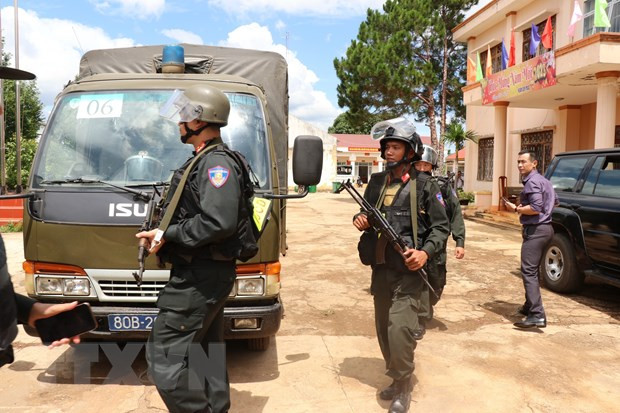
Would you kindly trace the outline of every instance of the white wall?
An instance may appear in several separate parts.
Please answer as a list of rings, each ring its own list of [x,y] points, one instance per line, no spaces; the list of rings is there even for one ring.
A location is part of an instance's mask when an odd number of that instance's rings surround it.
[[[289,160],[288,183],[289,187],[294,186],[292,170],[292,151],[295,138],[300,135],[311,135],[318,136],[323,142],[323,166],[321,179],[318,189],[332,189],[332,182],[336,177],[337,155],[337,143],[336,139],[325,131],[298,118],[289,115]]]

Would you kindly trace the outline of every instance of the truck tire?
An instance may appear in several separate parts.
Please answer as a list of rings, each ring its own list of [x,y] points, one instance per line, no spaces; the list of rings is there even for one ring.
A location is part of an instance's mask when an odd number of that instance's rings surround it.
[[[270,342],[270,336],[266,336],[268,337],[264,337],[248,339],[247,344],[249,350],[254,351],[265,351],[268,349]]]
[[[563,293],[569,293],[578,291],[582,288],[584,280],[584,274],[579,271],[575,259],[575,251],[569,239],[566,235],[556,233],[543,252],[540,268],[540,275],[545,286],[552,291]]]

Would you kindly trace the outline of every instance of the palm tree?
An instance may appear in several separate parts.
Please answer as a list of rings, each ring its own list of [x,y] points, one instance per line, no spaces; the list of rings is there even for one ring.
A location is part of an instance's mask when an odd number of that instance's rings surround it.
[[[479,137],[477,133],[472,130],[465,131],[461,123],[455,122],[457,121],[452,121],[447,127],[442,139],[444,143],[454,144],[456,151],[456,164],[458,169],[458,160],[459,162],[458,154],[461,149],[463,149],[466,140],[470,140],[477,144]],[[455,192],[457,183],[455,179],[454,186]]]

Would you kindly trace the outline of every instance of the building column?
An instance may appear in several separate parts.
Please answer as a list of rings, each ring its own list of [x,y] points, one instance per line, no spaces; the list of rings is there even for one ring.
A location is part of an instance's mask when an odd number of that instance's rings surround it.
[[[493,163],[493,174],[492,189],[491,210],[498,210],[500,203],[499,180],[500,176],[506,176],[506,158],[507,120],[507,111],[509,103],[507,102],[494,102],[494,109],[495,114],[494,119],[494,140]]]
[[[605,148],[613,148],[615,139],[616,113],[616,105],[618,90],[617,81],[620,76],[620,72],[616,71],[610,71],[596,73],[597,83],[597,96],[596,121],[594,145],[594,149]]]
[[[567,105],[558,107],[558,114],[557,133],[554,134],[553,143],[553,154],[580,149],[580,130],[581,106],[577,105]]]

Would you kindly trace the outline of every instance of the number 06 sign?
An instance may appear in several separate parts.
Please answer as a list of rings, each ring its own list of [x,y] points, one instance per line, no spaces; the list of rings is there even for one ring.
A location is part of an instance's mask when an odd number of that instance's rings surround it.
[[[96,94],[94,95],[82,95],[79,104],[77,115],[77,119],[98,118],[111,118],[120,117],[122,114],[123,98],[123,94]]]

